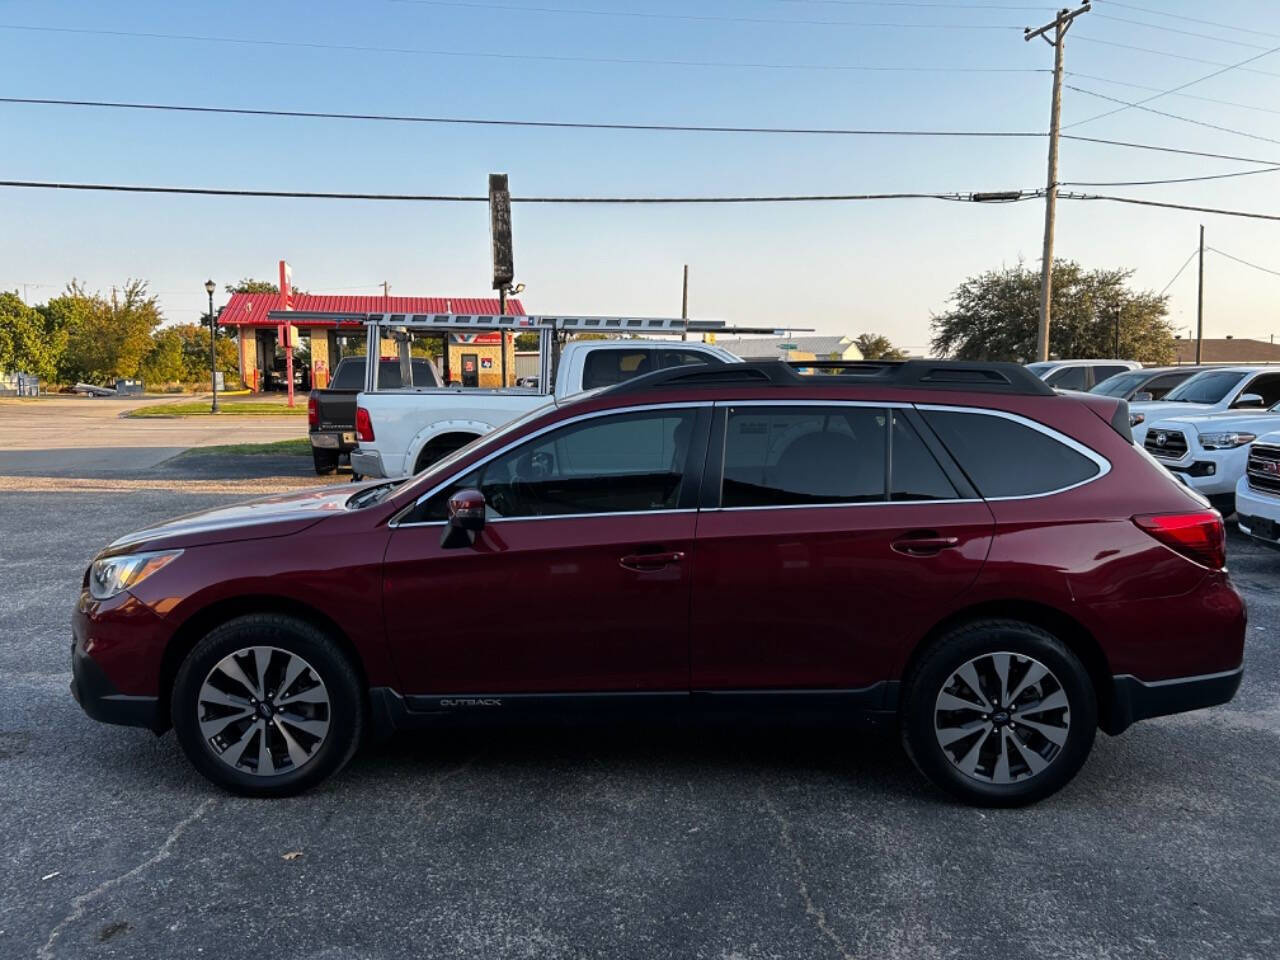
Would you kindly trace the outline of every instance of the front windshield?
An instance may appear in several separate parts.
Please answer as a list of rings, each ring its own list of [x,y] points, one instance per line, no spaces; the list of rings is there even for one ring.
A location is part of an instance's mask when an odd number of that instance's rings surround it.
[[[1122,398],[1127,396],[1143,384],[1148,379],[1149,374],[1140,372],[1134,373],[1117,374],[1094,386],[1089,392],[1095,394],[1111,397]]]
[[[425,484],[426,478],[448,468],[473,452],[480,445],[498,444],[530,422],[544,415],[556,406],[555,400],[551,400],[536,407],[532,410],[489,433],[479,437],[428,466],[424,471],[411,477],[402,490],[415,497],[425,493],[428,488]]]
[[[1205,404],[1215,404],[1221,402],[1239,384],[1242,374],[1238,371],[1208,371],[1192,377],[1171,391],[1162,399],[1166,402],[1181,402]]]

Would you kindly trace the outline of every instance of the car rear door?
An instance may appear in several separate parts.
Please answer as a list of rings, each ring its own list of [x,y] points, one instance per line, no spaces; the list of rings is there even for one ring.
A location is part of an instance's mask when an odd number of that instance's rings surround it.
[[[691,681],[694,691],[853,689],[869,687],[893,675],[904,644],[919,637],[975,579],[990,548],[993,516],[912,409],[871,404],[808,402],[718,404],[698,522],[691,629]]]
[[[587,415],[522,440],[448,482],[423,499],[393,530],[384,565],[384,617],[404,693],[559,693],[669,691],[688,694],[688,623],[697,499],[711,416],[711,404],[684,404]],[[440,543],[447,498],[455,489],[480,488],[487,501],[487,524],[472,546],[445,550]]]

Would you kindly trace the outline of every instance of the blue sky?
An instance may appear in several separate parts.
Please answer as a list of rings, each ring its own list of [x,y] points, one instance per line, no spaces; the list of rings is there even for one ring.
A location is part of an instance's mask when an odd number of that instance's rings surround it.
[[[101,3],[0,0],[0,96],[127,100],[265,108],[566,120],[883,128],[1042,130],[1048,127],[1049,73],[872,71],[849,67],[924,66],[1048,70],[1052,49],[1022,40],[1021,27],[1050,19],[1055,4],[1001,0],[931,0],[944,6],[801,0],[697,0],[631,4],[599,0],[496,0],[492,3]],[[0,178],[374,192],[483,193],[489,171],[506,171],[515,195],[796,193],[996,190],[1040,187],[1046,174],[1044,141],[807,137],[538,130],[187,115],[0,104]],[[964,276],[1040,255],[1042,204],[987,206],[920,201],[703,208],[517,207],[514,213],[516,268],[533,311],[678,314],[681,264],[690,263],[692,315],[754,323],[787,323],[831,333],[881,332],[918,350],[928,342],[928,320]],[[0,189],[0,286],[43,301],[74,275],[100,289],[134,276],[150,280],[171,320],[194,320],[203,302],[202,281],[272,276],[277,259],[288,258],[302,289],[374,293],[385,278],[397,294],[483,295],[488,287],[488,231],[485,206],[122,195]],[[1280,5],[1262,1],[1137,0],[1135,6],[1248,27],[1247,34],[1098,1],[1068,35],[1067,66],[1068,83],[1126,99],[1194,80],[1216,69],[1178,56],[1231,64],[1280,44]],[[1280,271],[1280,223],[1065,200],[1059,206],[1058,254],[1094,266],[1134,267],[1136,284],[1160,290],[1194,248],[1202,220],[1212,247]],[[1174,95],[1151,106],[1254,135],[1247,137],[1131,110],[1077,127],[1075,133],[1262,158],[1280,156],[1280,52],[1234,70],[1185,91],[1257,108],[1226,106]],[[1280,334],[1280,279],[1214,255],[1206,263],[1206,336]],[[1088,181],[1197,176],[1250,168],[1248,164],[1064,142],[1060,179]],[[1280,213],[1280,173],[1218,181],[1100,191],[1152,199]],[[285,41],[322,45],[301,47],[10,29],[15,25]],[[1183,329],[1195,323],[1195,264],[1170,289],[1172,319]],[[727,67],[478,57],[479,53],[521,56],[797,65],[801,68]],[[1105,101],[1067,90],[1064,124],[1108,110]],[[698,20],[554,12],[573,9],[767,21]],[[418,53],[342,50],[343,45],[437,51]]]

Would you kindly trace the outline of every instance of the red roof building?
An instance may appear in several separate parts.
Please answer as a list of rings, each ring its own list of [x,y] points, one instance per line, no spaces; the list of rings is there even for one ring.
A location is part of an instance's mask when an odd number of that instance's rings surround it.
[[[361,351],[366,338],[363,323],[339,316],[352,313],[447,313],[494,316],[500,311],[498,298],[381,296],[337,296],[293,292],[291,305],[295,311],[312,314],[334,312],[334,319],[309,318],[296,324],[293,348],[302,364],[301,387],[324,386],[342,356]],[[282,309],[280,293],[235,293],[219,313],[219,325],[234,329],[238,344],[241,380],[250,390],[261,391],[286,387],[280,325],[268,316],[270,311]],[[494,380],[476,385],[501,386],[498,370],[505,368],[514,376],[513,345],[509,337],[505,351],[512,354],[507,365],[479,355],[503,350],[501,333],[472,335],[465,349],[477,355],[474,363]],[[526,315],[521,301],[509,298],[506,305],[507,315]],[[451,344],[450,369],[461,369],[452,355],[463,344]]]

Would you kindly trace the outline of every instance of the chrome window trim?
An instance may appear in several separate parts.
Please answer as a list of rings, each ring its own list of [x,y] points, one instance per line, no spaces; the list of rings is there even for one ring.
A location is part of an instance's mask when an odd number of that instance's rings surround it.
[[[707,508],[700,511],[703,513],[773,510],[818,509],[909,506],[937,504],[972,504],[985,502],[981,499],[965,498],[951,498],[946,499],[881,500],[869,501],[801,504],[758,505],[746,506]]]
[[[397,513],[387,524],[392,528],[440,525],[448,521],[430,521],[415,523],[402,523],[400,518],[466,474],[480,468],[515,447],[552,431],[584,421],[605,416],[614,416],[660,410],[692,410],[712,406],[714,401],[680,401],[613,408],[588,412],[553,423],[507,443],[495,451],[449,477],[420,496]],[[539,517],[497,518],[485,522],[506,522],[513,520],[579,518],[590,516],[617,516],[633,514],[651,515],[661,513],[697,512],[693,509],[686,508],[678,510],[667,510],[612,512],[593,514],[558,514]]]
[[[996,497],[983,497],[986,502],[995,502],[1037,499],[1056,495],[1076,489],[1105,477],[1112,469],[1111,462],[1090,448],[1046,425],[1017,414],[986,408],[931,404],[917,404],[916,408],[921,410],[993,416],[1012,421],[1039,432],[1075,451],[1095,464],[1099,469],[1098,473],[1079,482],[1055,489],[1028,494]]]

